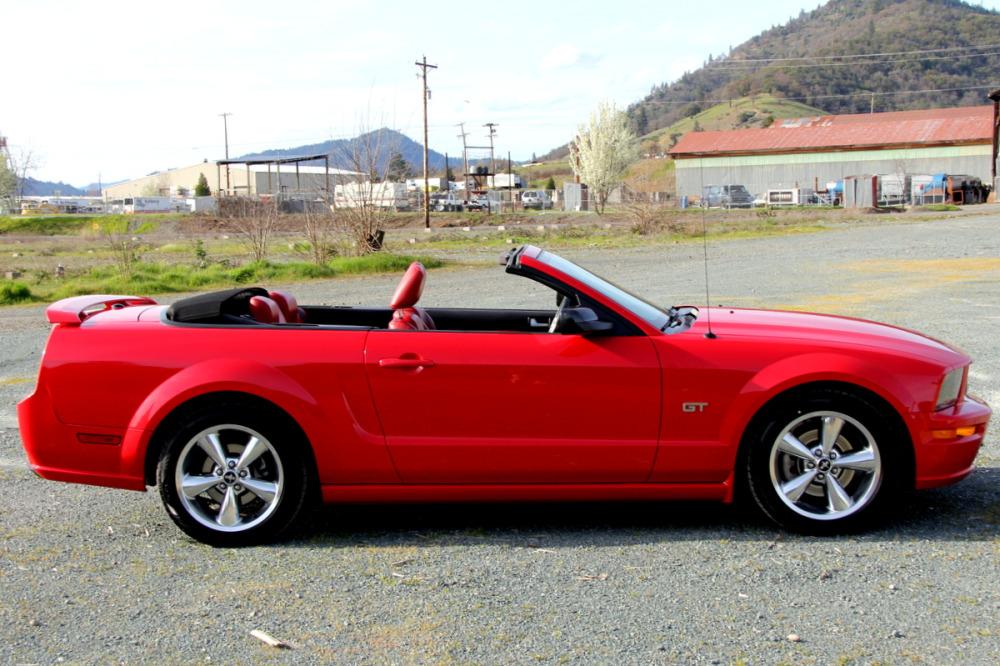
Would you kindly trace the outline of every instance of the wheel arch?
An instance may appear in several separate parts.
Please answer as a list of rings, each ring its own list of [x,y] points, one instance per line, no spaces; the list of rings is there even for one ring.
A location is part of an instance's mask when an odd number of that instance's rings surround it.
[[[311,394],[284,372],[263,363],[238,359],[217,359],[188,367],[172,376],[151,392],[132,416],[122,445],[121,458],[121,470],[151,486],[147,463],[150,456],[157,457],[166,418],[198,401],[218,399],[222,396],[235,396],[245,400],[255,400],[265,408],[277,410],[279,417],[288,419],[309,445],[309,457],[312,467],[316,468],[315,453],[312,444],[328,439],[320,407]]]
[[[797,398],[811,393],[832,392],[841,392],[866,401],[887,417],[890,426],[900,442],[905,465],[904,476],[911,487],[915,482],[915,452],[913,438],[903,415],[895,405],[877,391],[857,383],[845,380],[817,380],[794,385],[783,389],[769,398],[756,409],[743,428],[738,441],[738,448],[735,463],[736,471],[744,469],[747,462],[746,458],[754,434],[764,427],[775,412],[793,403]],[[745,478],[738,472],[735,476],[737,483],[737,491],[745,491]]]
[[[199,394],[177,405],[162,418],[151,434],[145,449],[143,467],[143,477],[147,486],[156,486],[156,470],[159,459],[171,432],[182,424],[187,417],[212,405],[243,405],[257,413],[279,422],[293,432],[301,446],[303,455],[309,471],[311,484],[314,490],[319,489],[318,471],[312,444],[307,434],[293,417],[279,405],[261,396],[241,391],[218,391]]]

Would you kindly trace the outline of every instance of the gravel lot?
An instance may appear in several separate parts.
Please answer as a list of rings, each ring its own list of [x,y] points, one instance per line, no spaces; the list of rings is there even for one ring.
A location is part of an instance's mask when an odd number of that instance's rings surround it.
[[[956,487],[922,492],[900,505],[894,526],[853,538],[819,539],[787,535],[731,507],[697,504],[352,507],[323,510],[303,537],[285,544],[237,551],[215,550],[190,541],[168,520],[156,495],[39,481],[26,470],[14,416],[14,403],[30,391],[47,330],[40,306],[0,310],[0,662],[352,662],[385,663],[439,662],[790,663],[999,663],[1000,653],[1000,460],[995,426],[974,475]],[[711,244],[713,303],[815,309],[883,320],[948,340],[973,355],[972,390],[1000,406],[1000,212],[929,222],[891,220],[823,233]],[[618,251],[576,250],[564,252],[621,284],[661,302],[698,303],[705,299],[700,243]],[[542,302],[542,293],[494,266],[433,270],[423,304],[500,306]],[[376,276],[294,286],[305,303],[381,304],[390,296],[396,279]],[[274,650],[248,635],[258,627],[291,644],[292,650]]]

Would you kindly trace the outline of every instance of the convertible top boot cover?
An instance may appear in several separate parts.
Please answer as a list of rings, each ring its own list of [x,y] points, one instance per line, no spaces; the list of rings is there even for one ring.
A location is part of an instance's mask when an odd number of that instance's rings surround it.
[[[268,293],[265,289],[256,287],[241,287],[232,289],[201,294],[180,300],[171,305],[167,310],[167,318],[176,322],[189,322],[209,320],[225,315],[241,316],[249,313],[249,300],[255,296],[262,296],[267,297]]]

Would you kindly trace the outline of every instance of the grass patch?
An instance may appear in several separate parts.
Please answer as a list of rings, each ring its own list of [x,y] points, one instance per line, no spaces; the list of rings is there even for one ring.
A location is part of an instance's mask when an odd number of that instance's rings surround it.
[[[936,203],[913,207],[913,210],[919,212],[938,212],[959,211],[963,209],[960,206],[948,203]]]
[[[93,230],[95,225],[113,223],[136,218],[130,215],[54,215],[50,216],[14,216],[0,217],[0,235],[7,234],[16,234],[45,236],[78,234],[86,230]],[[161,221],[177,215],[144,215],[141,219],[148,226],[143,229],[143,233],[154,231]]]
[[[517,227],[504,232],[492,232],[468,238],[455,234],[440,235],[423,240],[428,246],[440,250],[460,251],[481,250],[485,248],[509,248],[524,244],[533,244],[552,249],[581,247],[614,249],[702,241],[702,223],[696,218],[685,220],[683,215],[669,222],[657,224],[653,233],[646,235],[632,233],[627,226],[617,226],[607,229],[592,224],[582,225],[561,225],[540,231],[527,226]],[[718,221],[707,224],[707,236],[713,241],[757,238],[827,231],[836,227],[809,220],[790,219],[786,221]]]
[[[6,305],[29,302],[36,300],[35,296],[26,284],[18,282],[0,284],[0,305]]]
[[[77,233],[86,226],[93,223],[95,216],[47,216],[25,217],[18,216],[0,217],[0,234],[48,235],[46,236],[73,234]]]
[[[130,278],[124,280],[113,266],[95,267],[83,274],[68,278],[61,282],[42,285],[50,287],[44,296],[51,300],[89,293],[123,293],[150,294],[193,291],[239,285],[265,284],[277,282],[291,282],[334,277],[338,275],[400,272],[406,269],[412,261],[419,260],[428,268],[439,268],[445,262],[434,257],[378,253],[361,257],[338,257],[323,265],[306,262],[255,262],[233,267],[220,264],[212,264],[203,268],[196,268],[188,265],[143,262],[136,265]]]

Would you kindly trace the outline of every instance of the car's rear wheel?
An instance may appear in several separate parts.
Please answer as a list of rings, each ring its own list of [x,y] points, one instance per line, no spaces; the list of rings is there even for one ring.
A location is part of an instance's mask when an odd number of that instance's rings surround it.
[[[881,514],[886,503],[901,490],[905,473],[899,436],[882,410],[864,398],[846,392],[832,390],[812,392],[785,402],[773,409],[757,432],[751,433],[746,468],[748,485],[755,500],[765,514],[780,525],[796,531],[824,534],[852,531],[868,525]]]
[[[202,542],[218,546],[240,546],[260,544],[273,540],[291,527],[302,512],[308,494],[309,474],[302,452],[301,437],[278,422],[243,406],[234,405],[213,409],[205,409],[187,420],[165,443],[157,469],[157,478],[162,500],[171,518],[188,535]]]

